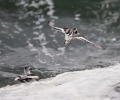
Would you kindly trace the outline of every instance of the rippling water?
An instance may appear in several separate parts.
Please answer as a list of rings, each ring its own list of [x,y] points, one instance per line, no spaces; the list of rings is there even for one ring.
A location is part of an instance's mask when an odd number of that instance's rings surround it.
[[[30,0],[1,0],[0,3],[0,78],[1,82],[0,83],[0,87],[8,85],[16,84],[13,79],[18,75],[23,73],[23,69],[25,65],[29,65],[33,67],[33,72],[39,74],[41,79],[56,76],[57,74],[69,71],[81,70],[90,69],[98,67],[104,67],[118,63],[119,63],[120,59],[119,55],[120,53],[120,37],[119,39],[120,33],[119,34],[120,28],[120,0],[91,0],[85,0],[87,1],[79,0],[74,1],[72,0]],[[56,26],[72,28],[76,27],[79,31],[82,34],[90,40],[97,44],[102,46],[106,48],[106,50],[99,50],[96,48],[81,41],[77,40],[72,41],[72,43],[69,47],[64,44],[64,34],[55,31],[50,28],[47,24],[48,19]]]

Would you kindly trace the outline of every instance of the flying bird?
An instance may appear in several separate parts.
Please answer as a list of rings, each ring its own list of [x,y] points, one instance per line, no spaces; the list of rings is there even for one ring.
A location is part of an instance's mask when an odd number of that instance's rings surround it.
[[[32,67],[27,66],[25,67],[24,68],[24,75],[20,75],[15,78],[15,81],[25,82],[29,82],[34,80],[39,79],[39,76],[35,74],[33,74],[30,72],[31,68]]]
[[[62,28],[51,25],[49,21],[48,20],[48,25],[55,30],[59,31],[65,34],[65,39],[64,44],[68,45],[68,47],[71,43],[71,39],[72,40],[76,39],[81,40],[90,44],[91,44],[96,47],[100,49],[104,49],[102,50],[106,49],[102,47],[97,45],[94,43],[85,38],[83,35],[78,32],[77,28],[70,29],[68,28]]]

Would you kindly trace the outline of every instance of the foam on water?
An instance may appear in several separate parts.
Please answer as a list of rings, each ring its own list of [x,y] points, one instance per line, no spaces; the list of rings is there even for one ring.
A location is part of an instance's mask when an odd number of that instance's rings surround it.
[[[79,19],[80,15],[81,14],[75,14],[75,20],[80,20],[80,17]]]
[[[2,27],[7,28],[9,28],[5,23],[1,21],[1,23]]]
[[[0,100],[34,100],[38,99],[47,100],[112,100],[119,100],[120,98],[120,96],[117,90],[117,87],[119,87],[120,81],[119,79],[120,75],[120,64],[117,65],[104,68],[99,68],[91,70],[79,71],[72,72],[68,72],[58,75],[54,78],[50,79],[41,80],[37,82],[27,83],[19,84],[11,86],[4,87],[0,89]]]

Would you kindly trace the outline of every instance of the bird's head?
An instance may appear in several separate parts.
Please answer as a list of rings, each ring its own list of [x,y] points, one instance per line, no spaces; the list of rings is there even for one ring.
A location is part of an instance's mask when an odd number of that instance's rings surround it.
[[[76,35],[78,32],[77,28],[73,28],[73,31]]]

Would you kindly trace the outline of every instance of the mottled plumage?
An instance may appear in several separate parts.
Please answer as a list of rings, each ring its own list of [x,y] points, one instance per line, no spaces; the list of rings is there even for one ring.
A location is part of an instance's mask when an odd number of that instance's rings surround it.
[[[21,82],[28,82],[34,80],[39,79],[39,76],[35,74],[32,74],[30,71],[31,67],[27,66],[25,67],[24,68],[24,75],[20,75],[15,78],[15,81],[17,81],[17,80]]]
[[[62,28],[56,27],[50,24],[50,22],[48,22],[48,25],[52,28],[61,32],[65,34],[65,40],[64,44],[67,44],[69,46],[71,44],[71,40],[76,39],[78,39],[93,45],[94,46],[100,49],[105,49],[103,47],[99,46],[92,42],[86,39],[83,35],[78,32],[77,28],[70,29],[68,28]]]

